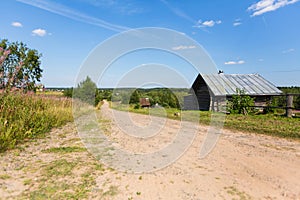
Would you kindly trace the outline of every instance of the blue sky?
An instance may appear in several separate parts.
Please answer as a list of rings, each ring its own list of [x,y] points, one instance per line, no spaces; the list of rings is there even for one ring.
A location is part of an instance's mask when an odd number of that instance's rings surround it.
[[[1,7],[2,16],[0,20],[0,38],[12,41],[21,41],[43,54],[42,61],[42,66],[44,70],[42,82],[48,87],[60,87],[73,86],[77,75],[85,59],[96,46],[115,35],[132,28],[153,27],[160,27],[175,30],[198,42],[206,51],[219,69],[227,73],[258,73],[278,86],[300,86],[300,0],[253,0],[249,1],[221,0],[200,1],[196,0],[153,0],[149,1],[133,0],[75,0],[69,1],[47,0],[1,0]],[[101,87],[114,87],[122,75],[127,71],[146,64],[155,63],[166,65],[183,74],[188,84],[192,83],[197,74],[196,70],[183,61],[165,52],[144,50],[133,55],[124,56],[115,62],[107,72],[104,79],[97,84]],[[189,46],[177,46],[177,50],[188,50]],[[168,86],[180,86],[173,83]]]

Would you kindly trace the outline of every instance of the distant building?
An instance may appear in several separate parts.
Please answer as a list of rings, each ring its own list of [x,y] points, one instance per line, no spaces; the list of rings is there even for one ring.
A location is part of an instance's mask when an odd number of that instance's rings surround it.
[[[145,107],[149,108],[151,104],[150,105],[150,101],[149,98],[140,98],[140,105],[143,109]]]
[[[234,94],[235,96],[237,88],[244,91],[246,95],[254,97],[255,101],[255,105],[263,105],[270,100],[272,96],[280,95],[283,93],[278,88],[258,74],[225,74],[221,72],[217,74],[199,74],[194,82],[190,91],[190,95],[184,97],[184,110],[213,110],[218,109],[219,105],[223,103],[224,104],[226,99],[231,99]]]

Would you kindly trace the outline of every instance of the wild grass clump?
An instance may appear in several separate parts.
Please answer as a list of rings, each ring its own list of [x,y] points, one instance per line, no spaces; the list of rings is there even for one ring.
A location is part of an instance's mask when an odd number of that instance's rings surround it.
[[[72,116],[72,111],[71,100],[66,98],[53,97],[31,94],[24,94],[21,92],[0,92],[0,153],[8,149],[15,147],[15,145],[27,139],[44,136],[45,133],[49,131],[54,127],[58,127],[73,119]]]

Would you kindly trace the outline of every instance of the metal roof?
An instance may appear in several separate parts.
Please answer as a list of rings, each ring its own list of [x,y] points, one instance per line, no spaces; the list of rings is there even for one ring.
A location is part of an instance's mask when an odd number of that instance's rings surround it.
[[[244,90],[245,94],[250,95],[279,95],[283,93],[274,85],[265,79],[261,76],[257,74],[226,74],[220,73],[222,74],[201,74],[208,87],[214,96],[219,96],[232,95],[236,94],[236,88]]]

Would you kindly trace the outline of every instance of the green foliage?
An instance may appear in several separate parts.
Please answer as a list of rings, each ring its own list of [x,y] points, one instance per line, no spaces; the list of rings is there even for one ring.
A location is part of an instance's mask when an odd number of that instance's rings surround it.
[[[129,104],[138,104],[139,102],[140,96],[138,90],[134,90],[134,91],[131,95],[130,97]]]
[[[41,136],[50,130],[51,128],[61,126],[67,122],[72,120],[71,103],[69,99],[53,97],[44,97],[40,95],[34,95],[19,93],[0,93],[0,103],[1,101],[0,110],[0,153],[7,149],[12,148],[18,143],[22,141],[27,138],[33,138]]]
[[[263,110],[264,115],[265,114],[274,113],[275,111],[276,110],[272,107],[276,106],[274,101],[270,100],[272,101],[267,101],[266,104],[267,108],[266,106]]]
[[[134,109],[140,109],[141,108],[140,104],[135,104],[134,107]]]
[[[73,169],[76,165],[77,163],[72,162],[68,162],[66,159],[63,159],[59,160],[55,160],[48,164],[45,170],[48,177],[57,176],[66,176],[71,174]]]
[[[239,114],[243,114],[246,115],[254,109],[250,106],[254,106],[254,99],[247,95],[244,94],[246,93],[242,90],[237,88],[236,91],[236,95],[233,95],[231,101],[229,101],[227,107],[231,113]]]
[[[97,98],[101,101],[105,99],[108,101],[111,101],[112,99],[112,89],[100,89],[99,91],[98,89]]]
[[[294,101],[294,104],[295,108],[300,109],[300,96],[297,96]]]
[[[181,108],[183,105],[183,97],[188,94],[188,89],[173,89],[163,88],[141,89],[142,88],[137,89],[124,88],[122,89],[117,89],[113,91],[113,94],[112,101],[116,102],[120,100],[122,104],[138,104],[140,98],[149,98],[150,104],[153,105],[158,104],[166,108]]]
[[[37,50],[28,48],[25,43],[19,42],[14,42],[10,43],[6,40],[1,40],[0,43],[0,89],[10,90],[13,88],[20,88],[26,91],[31,90],[35,90],[35,83],[40,81],[43,71],[40,66],[41,62],[40,60],[41,56]]]
[[[72,98],[73,94],[73,87],[71,88],[67,88],[63,90],[63,96],[67,97]]]
[[[289,94],[287,93],[294,94],[300,94],[300,87],[279,87],[279,89],[285,94]],[[284,96],[280,96],[282,97],[275,97],[273,98],[277,103],[278,101],[278,105],[276,106],[286,106],[286,97]],[[300,109],[300,96],[294,96],[293,99],[293,103],[294,107]]]
[[[99,103],[100,99],[98,98],[96,98],[98,93],[98,92],[96,84],[92,81],[90,77],[87,77],[84,81],[80,82],[77,87],[73,89],[73,97],[79,99],[84,102],[95,106]]]

